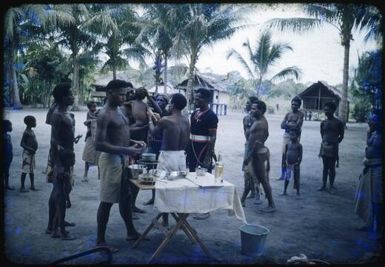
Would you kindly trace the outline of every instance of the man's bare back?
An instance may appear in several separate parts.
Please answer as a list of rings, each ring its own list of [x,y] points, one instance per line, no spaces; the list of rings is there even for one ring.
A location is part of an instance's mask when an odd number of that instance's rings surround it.
[[[166,116],[161,119],[159,123],[162,125],[163,132],[162,145],[161,150],[170,151],[174,151],[185,150],[189,140],[189,133],[190,131],[189,126],[189,122],[187,118],[181,115],[173,115],[169,116]]]

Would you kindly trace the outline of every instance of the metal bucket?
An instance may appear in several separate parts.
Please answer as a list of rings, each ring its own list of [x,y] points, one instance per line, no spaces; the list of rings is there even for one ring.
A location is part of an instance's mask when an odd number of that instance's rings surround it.
[[[249,256],[260,256],[263,254],[265,245],[266,238],[269,233],[270,232],[268,228],[258,225],[243,225],[238,229],[240,229],[241,237],[241,254],[243,254]]]

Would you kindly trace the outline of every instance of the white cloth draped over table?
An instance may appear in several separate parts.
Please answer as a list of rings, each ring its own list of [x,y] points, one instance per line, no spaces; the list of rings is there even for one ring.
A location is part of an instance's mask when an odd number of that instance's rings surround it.
[[[217,209],[229,209],[229,215],[235,216],[247,224],[244,212],[235,185],[232,184],[226,181],[220,182],[215,182],[214,176],[208,172],[203,176],[197,176],[195,172],[191,173],[188,173],[186,179],[177,179],[172,181],[166,180],[158,180],[155,185],[156,191],[154,205],[160,212],[171,213],[202,213],[211,212]]]

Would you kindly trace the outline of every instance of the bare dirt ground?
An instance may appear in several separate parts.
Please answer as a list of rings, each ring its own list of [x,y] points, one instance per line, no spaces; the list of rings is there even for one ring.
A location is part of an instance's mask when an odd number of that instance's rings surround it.
[[[249,223],[262,225],[270,229],[270,233],[267,237],[264,254],[259,257],[244,256],[240,252],[241,244],[239,227],[244,223],[234,217],[228,216],[226,210],[216,210],[207,220],[199,221],[189,218],[190,224],[197,229],[199,235],[217,261],[207,258],[198,245],[193,245],[183,232],[177,233],[161,255],[154,262],[178,264],[187,263],[196,264],[213,263],[236,264],[268,263],[285,264],[290,257],[304,253],[308,258],[319,259],[335,264],[368,262],[367,258],[372,252],[380,250],[378,241],[369,240],[367,233],[357,231],[353,228],[361,225],[361,220],[353,213],[353,201],[359,175],[362,170],[367,124],[348,124],[348,129],[340,146],[340,166],[337,170],[336,181],[337,192],[332,194],[315,190],[321,185],[322,163],[318,156],[320,142],[319,121],[304,121],[301,142],[304,148],[304,155],[301,167],[301,199],[296,199],[292,184],[289,185],[289,195],[285,197],[279,195],[283,187],[282,181],[274,180],[280,175],[280,166],[282,131],[279,126],[284,114],[268,115],[270,135],[266,143],[271,153],[271,164],[270,181],[277,208],[276,213],[266,214],[257,212],[260,206],[255,205],[251,199],[246,201],[245,214]],[[83,138],[76,146],[75,185],[71,194],[72,206],[67,212],[66,219],[76,223],[76,227],[66,228],[78,238],[70,242],[54,239],[44,233],[48,217],[48,200],[52,185],[47,183],[42,172],[46,167],[50,135],[50,127],[44,123],[47,110],[37,109],[25,109],[21,111],[5,110],[5,117],[10,119],[13,124],[12,136],[14,155],[10,173],[10,183],[17,190],[4,192],[3,221],[3,253],[10,262],[21,264],[46,264],[63,257],[92,248],[95,244],[96,232],[96,214],[99,201],[99,184],[96,167],[90,169],[88,183],[80,182],[84,169],[84,163],[81,158],[85,142]],[[216,150],[222,153],[225,166],[225,179],[236,185],[239,195],[243,190],[243,175],[241,171],[244,143],[241,113],[232,113],[220,117]],[[125,241],[125,227],[118,210],[118,206],[114,205],[111,210],[106,236],[108,242],[121,250],[113,255],[113,264],[145,264],[162,240],[163,234],[159,231],[152,231],[149,235],[151,240],[142,242],[136,250],[131,248],[132,242]],[[20,181],[21,156],[22,150],[19,145],[25,126],[22,119],[29,113],[37,118],[37,126],[34,130],[40,145],[36,155],[36,167],[35,176],[37,192],[19,193]],[[136,204],[146,210],[147,214],[138,214],[138,218],[134,223],[138,231],[142,232],[157,213],[153,206],[141,205],[151,197],[151,191],[140,191]],[[75,112],[76,124],[76,133],[85,136],[86,128],[83,124],[87,112]],[[103,255],[95,254],[70,262],[74,264],[85,263],[94,263],[102,260]],[[29,177],[25,183],[29,188]]]

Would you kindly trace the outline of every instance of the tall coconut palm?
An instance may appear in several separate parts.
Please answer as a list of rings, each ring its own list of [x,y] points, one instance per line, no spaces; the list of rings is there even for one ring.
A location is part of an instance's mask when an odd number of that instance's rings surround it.
[[[16,60],[19,53],[23,48],[27,42],[34,39],[29,30],[31,25],[35,28],[40,28],[45,29],[50,25],[58,23],[59,21],[67,23],[71,21],[72,19],[64,9],[58,9],[53,11],[51,5],[41,5],[27,4],[17,7],[9,8],[6,13],[4,21],[5,30],[4,43],[5,47],[4,52],[9,55],[5,58],[9,60],[9,72],[8,70],[9,76],[7,80],[9,80],[12,94],[13,106],[16,110],[22,108],[20,100],[18,83],[17,81]]]
[[[234,56],[247,72],[254,84],[257,97],[259,97],[262,83],[269,73],[270,68],[281,59],[283,54],[288,51],[292,51],[292,47],[286,43],[271,43],[271,33],[267,31],[262,33],[257,42],[255,48],[251,47],[249,40],[248,40],[242,45],[246,48],[247,54],[247,58],[243,57],[240,52],[236,51],[235,49],[231,49],[227,54],[227,59]],[[272,82],[276,80],[281,80],[290,77],[298,79],[301,72],[299,68],[295,66],[287,67],[275,74],[271,76],[267,79]]]
[[[207,4],[203,4],[187,4],[179,5],[171,10],[170,15],[173,17],[179,28],[178,34],[175,38],[175,44],[179,53],[184,53],[189,56],[189,70],[186,96],[189,104],[192,98],[192,86],[196,63],[197,63],[202,48],[211,45],[217,41],[231,37],[238,28],[235,24],[240,21],[240,10],[237,6],[233,5]],[[191,109],[190,104],[187,108]]]
[[[304,12],[310,17],[288,18],[279,18],[273,19],[267,22],[267,27],[275,27],[284,30],[290,29],[294,32],[301,32],[313,29],[321,26],[326,23],[331,25],[338,30],[338,32],[341,38],[341,44],[344,48],[343,71],[343,84],[341,102],[339,106],[339,117],[345,124],[348,118],[347,109],[348,86],[349,72],[349,61],[350,43],[353,39],[352,33],[353,29],[357,29],[361,30],[370,28],[374,25],[379,25],[379,17],[381,17],[373,6],[362,4],[341,4],[304,4]],[[373,14],[377,14],[378,16],[377,20],[373,18]]]

